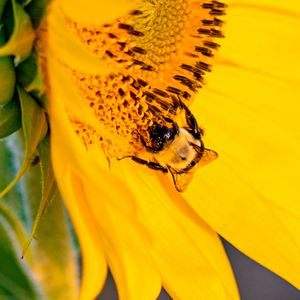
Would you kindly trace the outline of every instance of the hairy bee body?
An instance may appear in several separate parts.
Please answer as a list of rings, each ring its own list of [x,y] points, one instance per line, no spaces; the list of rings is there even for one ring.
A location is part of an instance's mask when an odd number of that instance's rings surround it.
[[[165,122],[170,126],[155,124],[149,129],[150,142],[146,141],[143,136],[140,136],[140,140],[144,146],[145,153],[140,156],[138,154],[132,157],[133,161],[146,165],[152,169],[159,170],[166,173],[170,172],[172,175],[175,187],[179,192],[183,192],[187,187],[192,178],[194,172],[199,164],[204,165],[217,158],[217,153],[204,147],[202,140],[203,131],[198,126],[196,119],[187,107],[181,102],[180,104],[181,108],[184,112],[186,123],[181,128],[173,119],[166,119]]]

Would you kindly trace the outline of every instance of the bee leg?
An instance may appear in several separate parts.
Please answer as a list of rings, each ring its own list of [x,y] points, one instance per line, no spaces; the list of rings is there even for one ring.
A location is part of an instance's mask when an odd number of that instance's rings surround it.
[[[142,144],[149,152],[153,152],[154,153],[156,152],[155,149],[147,145],[147,144],[144,138],[141,134],[137,133],[137,135],[140,140]]]
[[[168,169],[164,167],[157,163],[152,162],[148,162],[147,166],[151,169],[162,171],[164,173],[168,173]]]
[[[146,165],[148,168],[161,171],[165,173],[169,172],[168,171],[168,169],[164,167],[157,163],[153,162],[149,162],[140,158],[135,156],[131,156],[131,159],[136,162],[143,165]]]
[[[198,126],[197,120],[196,119],[186,105],[182,102],[181,103],[181,108],[184,109],[185,113],[186,121],[188,125],[191,129],[191,133],[195,139],[200,139],[203,133],[201,129]]]
[[[142,144],[146,149],[148,151],[152,153],[156,153],[158,152],[155,148],[151,147],[148,145],[147,144],[145,140],[142,135],[138,134],[138,136]]]

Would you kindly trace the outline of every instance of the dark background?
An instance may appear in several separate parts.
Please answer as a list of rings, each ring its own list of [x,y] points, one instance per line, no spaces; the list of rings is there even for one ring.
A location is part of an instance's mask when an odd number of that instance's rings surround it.
[[[226,250],[236,277],[240,292],[241,300],[300,300],[300,291],[297,290],[285,281],[260,265],[256,263],[244,255],[227,242],[223,241]],[[104,289],[98,299],[99,300],[118,300],[117,295],[113,281],[110,275]],[[163,291],[157,300],[167,300],[172,299]],[[198,299],[202,300],[206,299]]]

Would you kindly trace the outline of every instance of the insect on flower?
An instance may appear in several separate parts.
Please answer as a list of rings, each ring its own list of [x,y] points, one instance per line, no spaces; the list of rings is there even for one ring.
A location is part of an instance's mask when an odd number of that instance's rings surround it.
[[[156,123],[151,127],[149,129],[150,143],[147,143],[141,135],[140,138],[145,148],[150,155],[150,160],[146,160],[136,156],[130,157],[136,162],[145,165],[150,168],[155,170],[159,170],[166,173],[169,171],[172,175],[176,189],[180,192],[184,191],[191,180],[194,172],[197,165],[202,166],[217,158],[217,152],[205,148],[201,138],[203,136],[203,132],[198,126],[196,119],[184,103],[179,100],[178,104],[185,116],[186,126],[180,128],[174,120],[165,118],[165,122],[171,125],[171,128],[166,125],[160,125]]]
[[[84,141],[85,145],[91,144],[100,139],[102,148],[109,160],[113,157],[118,159],[129,158],[152,169],[172,174],[176,189],[180,192],[185,190],[197,166],[204,165],[217,158],[216,152],[205,148],[202,140],[203,132],[198,125],[196,119],[188,108],[196,92],[203,86],[205,73],[211,70],[211,61],[215,51],[219,46],[214,40],[223,36],[221,29],[223,22],[218,17],[225,14],[226,5],[214,0],[205,2],[196,0],[174,0],[165,5],[159,5],[155,0],[110,23],[99,26],[86,25],[70,21],[70,26],[85,45],[111,67],[111,73],[102,75],[91,75],[83,74],[73,69],[71,74],[88,105],[100,123],[111,132],[117,135],[112,139],[104,135],[106,130],[98,135],[77,120],[75,124],[80,124],[76,131]],[[122,138],[130,148],[117,150],[116,144]]]
[[[114,278],[120,299],[157,299],[162,286],[173,299],[239,299],[236,282],[219,235],[225,238],[247,255],[277,273],[296,287],[300,288],[299,223],[300,208],[297,171],[300,167],[296,124],[299,92],[295,84],[287,84],[288,80],[298,81],[295,59],[300,43],[296,16],[298,7],[290,0],[270,5],[270,0],[254,1],[226,1],[232,5],[228,19],[228,39],[223,54],[223,60],[212,83],[213,89],[221,93],[205,92],[194,95],[204,85],[202,80],[210,69],[211,59],[217,47],[216,38],[221,37],[221,16],[225,13],[224,4],[211,0],[63,1],[56,0],[50,8],[45,35],[46,82],[49,86],[48,98],[51,129],[51,156],[56,179],[81,244],[83,263],[81,299],[95,299],[103,284],[109,267]],[[196,168],[216,157],[215,153],[204,148],[211,145],[203,138],[202,125],[207,127],[206,135],[214,139],[217,151],[225,154],[218,162],[217,171]],[[184,190],[195,170],[198,172],[183,196],[173,186],[171,171],[178,190]],[[278,142],[279,133],[289,155],[283,157]],[[190,104],[204,101],[205,123],[200,107],[194,109]],[[119,13],[117,3],[134,3]],[[281,56],[286,59],[284,65],[273,64]],[[109,171],[103,151],[112,163]],[[282,105],[282,99],[286,99],[288,105]]]

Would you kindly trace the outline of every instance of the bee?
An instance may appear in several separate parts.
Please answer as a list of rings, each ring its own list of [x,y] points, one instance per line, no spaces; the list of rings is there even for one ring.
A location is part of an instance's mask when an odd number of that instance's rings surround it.
[[[180,109],[184,112],[186,123],[185,125],[180,127],[173,119],[165,118],[166,125],[155,123],[149,129],[150,142],[146,142],[144,138],[140,135],[140,139],[145,148],[149,158],[145,159],[138,156],[131,156],[132,160],[143,165],[145,165],[151,169],[158,170],[166,173],[170,172],[172,176],[175,187],[179,193],[185,191],[192,178],[197,166],[203,166],[216,159],[218,155],[215,151],[205,148],[202,139],[203,133],[202,129],[198,126],[196,119],[186,105],[180,101]]]

